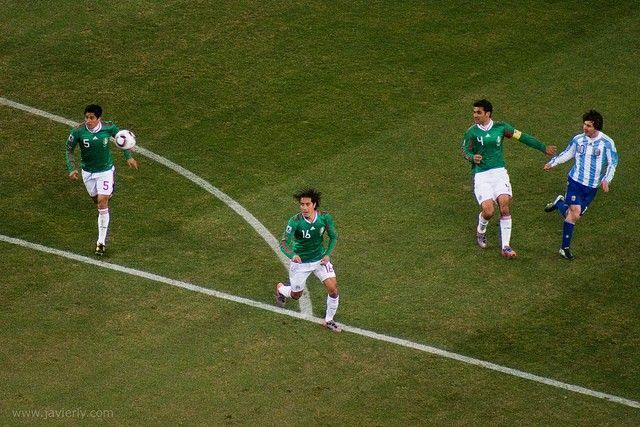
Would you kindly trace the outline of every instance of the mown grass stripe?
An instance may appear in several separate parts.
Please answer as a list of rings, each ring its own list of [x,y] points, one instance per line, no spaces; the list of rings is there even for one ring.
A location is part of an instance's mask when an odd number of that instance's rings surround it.
[[[640,402],[574,385],[507,367],[490,362],[466,356],[434,347],[399,338],[394,337],[355,327],[344,325],[342,330],[362,336],[450,359],[532,381],[577,393],[609,401],[635,408],[640,408]],[[315,323],[320,323],[322,319],[316,318],[310,315],[281,308],[271,305],[192,284],[168,278],[151,273],[83,256],[0,234],[0,240],[9,243],[86,263],[181,288],[276,313]]]
[[[287,270],[288,269],[289,261],[280,250],[278,241],[260,221],[240,204],[225,193],[192,172],[151,151],[140,146],[136,146],[136,152],[159,163],[190,180],[220,200],[244,219],[265,241],[278,257]],[[54,114],[0,97],[0,104],[4,105],[71,126],[77,126],[79,123]],[[310,316],[313,314],[313,309],[308,288],[298,301],[300,310],[304,314]]]

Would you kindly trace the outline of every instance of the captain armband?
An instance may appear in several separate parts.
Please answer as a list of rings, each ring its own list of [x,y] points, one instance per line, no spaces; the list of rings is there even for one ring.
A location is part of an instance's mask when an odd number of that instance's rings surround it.
[[[522,136],[522,132],[516,129],[514,129],[513,136],[514,139],[519,140],[520,140],[521,136]]]

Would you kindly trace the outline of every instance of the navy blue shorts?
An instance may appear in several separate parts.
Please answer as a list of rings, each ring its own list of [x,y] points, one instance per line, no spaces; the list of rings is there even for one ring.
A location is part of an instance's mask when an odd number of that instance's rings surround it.
[[[565,203],[568,205],[581,205],[581,214],[582,216],[593,200],[597,192],[598,188],[589,187],[579,183],[568,176],[566,195],[565,196]]]

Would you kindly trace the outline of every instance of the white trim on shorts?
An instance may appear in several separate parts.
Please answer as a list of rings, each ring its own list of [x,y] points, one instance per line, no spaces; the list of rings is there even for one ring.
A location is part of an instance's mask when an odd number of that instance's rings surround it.
[[[304,290],[307,278],[312,273],[322,282],[329,278],[335,278],[336,276],[333,266],[330,262],[322,266],[321,261],[314,261],[316,262],[302,263],[297,263],[291,262],[289,268],[289,280],[292,292],[300,292]]]
[[[476,173],[474,176],[474,193],[479,205],[480,204],[487,200],[497,201],[498,196],[505,194],[512,197],[512,189],[506,168],[502,167],[500,168],[496,168],[481,172]]]

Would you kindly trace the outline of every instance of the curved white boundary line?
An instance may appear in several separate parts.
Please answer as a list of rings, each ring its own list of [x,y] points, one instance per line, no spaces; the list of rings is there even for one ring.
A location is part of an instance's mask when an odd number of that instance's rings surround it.
[[[280,250],[278,241],[260,221],[240,204],[223,192],[205,180],[190,171],[147,149],[137,146],[135,152],[147,157],[165,166],[193,182],[220,200],[242,217],[263,239],[269,245],[288,272],[289,260]],[[54,114],[0,97],[0,104],[24,111],[34,115],[37,115],[70,126],[77,126],[79,123]],[[310,316],[313,314],[312,305],[308,289],[298,301],[301,313]]]
[[[469,364],[558,388],[635,408],[640,408],[640,402],[574,385],[562,382],[482,360],[473,358],[430,346],[378,333],[355,327],[344,325],[342,330],[373,339],[393,344]],[[271,305],[192,284],[168,278],[151,273],[102,261],[10,237],[0,234],[0,241],[59,256],[143,278],[238,303],[303,320],[319,323],[323,320],[306,314],[284,309]]]
[[[213,195],[224,203],[246,221],[263,239],[271,248],[278,257],[287,270],[290,262],[288,258],[280,251],[279,242],[258,219],[245,208],[233,199],[223,192],[192,172],[173,162],[140,146],[136,146],[135,152],[143,155],[163,165],[190,180]],[[299,300],[300,311],[305,315],[312,316],[312,304],[310,298],[308,288]]]
[[[377,340],[394,344],[499,372],[581,394],[609,401],[634,408],[640,408],[640,402],[574,385],[466,356],[407,340],[385,335],[359,328],[344,325],[343,330]],[[310,304],[306,312],[301,302],[301,313],[285,309],[191,284],[167,278],[150,273],[94,259],[6,236],[0,234],[0,240],[32,249],[68,258],[163,283],[273,312],[316,323],[320,323],[321,319],[313,317]],[[275,239],[261,223],[240,205],[224,193],[196,175],[181,167],[147,150],[143,149],[151,159],[158,161],[154,157],[161,159],[176,167],[175,171],[179,173],[186,172],[184,176],[206,189],[225,203],[244,218],[265,240],[276,252],[281,260],[287,258],[279,252]],[[59,116],[40,110],[0,97],[0,103],[21,110],[72,126],[77,123]],[[264,229],[268,237],[264,237],[258,229]],[[254,226],[249,219],[250,216],[258,225]],[[275,240],[277,247],[272,246]],[[248,214],[246,218],[241,212]]]

